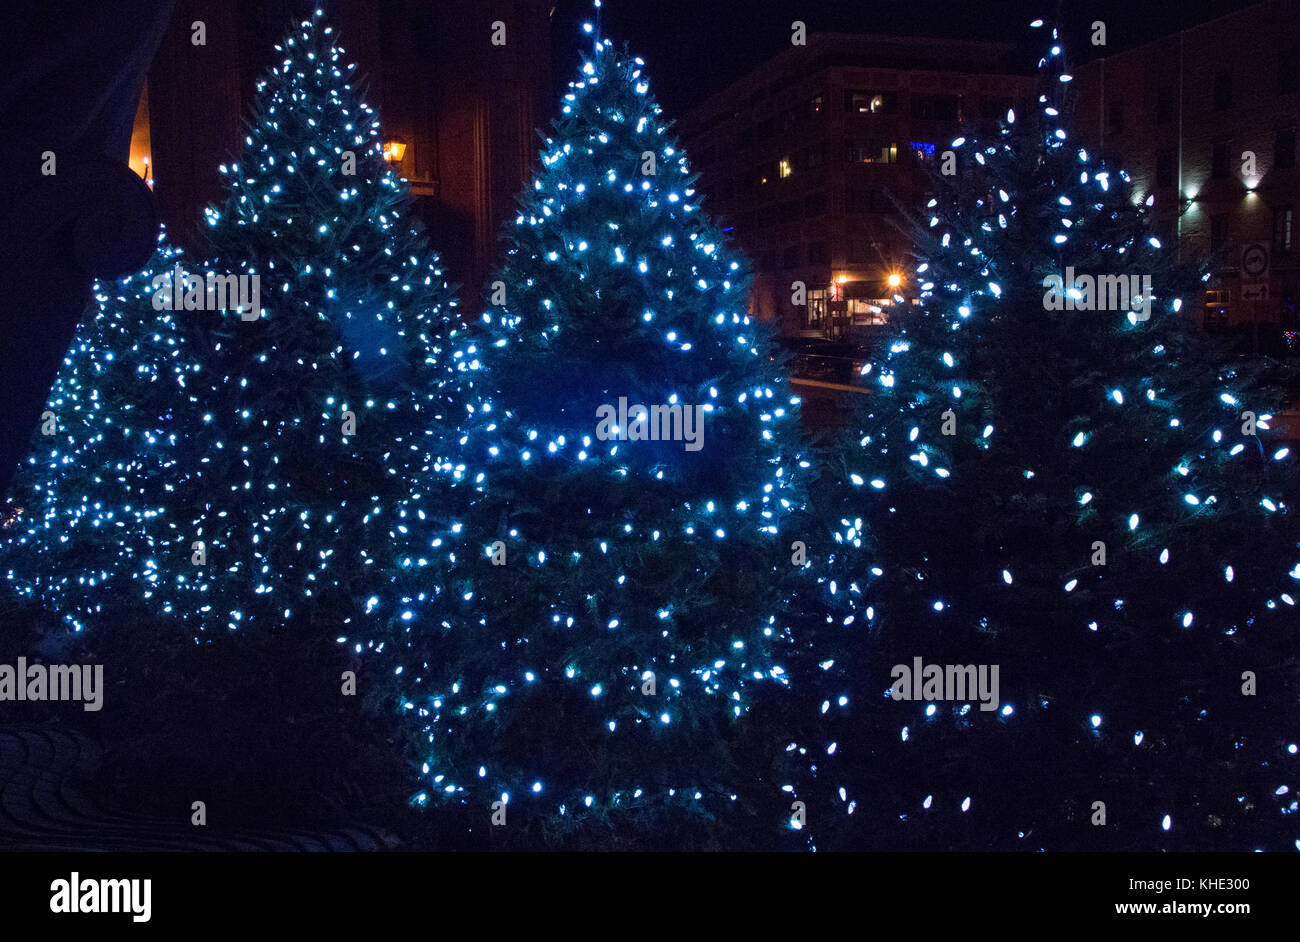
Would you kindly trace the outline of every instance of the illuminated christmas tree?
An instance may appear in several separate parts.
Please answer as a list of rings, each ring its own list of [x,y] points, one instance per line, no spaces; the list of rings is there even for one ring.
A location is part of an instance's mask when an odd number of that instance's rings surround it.
[[[2,535],[0,565],[9,586],[19,597],[35,602],[77,632],[103,615],[121,617],[140,596],[152,559],[189,551],[170,514],[179,465],[186,461],[188,437],[198,423],[189,387],[200,371],[178,321],[185,313],[153,309],[154,278],[164,278],[187,261],[160,236],[157,251],[143,272],[96,289],[97,314],[83,323],[53,387],[32,452],[14,484],[14,497],[22,512]]]
[[[184,339],[174,358],[194,407],[165,439],[168,461],[131,464],[119,491],[148,494],[154,501],[118,509],[118,491],[101,497],[81,481],[100,474],[96,459],[59,463],[43,486],[94,504],[113,519],[147,513],[149,532],[165,532],[165,540],[121,549],[121,558],[150,612],[180,620],[194,633],[314,623],[330,632],[393,616],[406,589],[395,559],[406,534],[400,510],[418,504],[445,439],[447,393],[454,375],[443,347],[456,332],[452,297],[436,256],[414,224],[410,192],[382,158],[378,117],[358,99],[353,75],[319,10],[277,46],[284,59],[259,86],[242,163],[221,167],[229,192],[223,208],[207,211],[213,257],[204,265],[132,281],[127,310],[110,323],[115,333],[75,363],[61,383],[80,389],[110,356],[119,372],[137,368],[151,376],[165,366],[150,348],[137,355],[139,339],[164,328]],[[107,404],[92,421],[121,426],[121,413],[137,410],[138,383],[120,382],[79,394]],[[80,610],[112,605],[106,590],[88,595]],[[44,528],[39,538],[55,543],[69,537],[61,526]],[[78,572],[53,576],[56,585],[87,579]],[[213,288],[231,279],[224,300]],[[180,296],[186,310],[167,311]]]
[[[379,121],[354,90],[355,73],[318,10],[275,48],[284,58],[259,85],[241,163],[222,167],[229,193],[222,209],[208,211],[212,271],[259,279],[262,311],[253,321],[236,309],[196,311],[192,324],[204,343],[205,387],[196,393],[205,406],[206,445],[188,491],[191,539],[204,543],[205,566],[168,566],[157,578],[157,597],[164,608],[198,614],[202,627],[238,628],[259,620],[272,624],[323,610],[332,627],[348,626],[357,612],[375,621],[391,615],[398,592],[392,554],[398,504],[420,490],[438,450],[450,373],[442,346],[455,331],[452,296],[436,258],[415,226],[410,191],[382,158]]]
[[[695,840],[670,829],[733,815],[754,817],[760,795],[781,793],[761,769],[774,758],[752,742],[754,691],[785,689],[786,583],[795,575],[790,544],[810,531],[797,523],[806,468],[796,433],[797,405],[769,351],[767,329],[745,313],[751,271],[704,212],[688,162],[661,118],[641,61],[598,39],[564,101],[535,178],[522,195],[476,339],[456,352],[464,404],[459,451],[441,469],[452,479],[451,519],[423,561],[446,591],[411,617],[389,650],[422,773],[417,801],[502,840],[563,839],[571,826],[592,846],[611,846],[642,826],[664,847]]]
[[[920,306],[898,307],[882,357],[866,368],[873,385],[833,473],[847,488],[838,513],[837,599],[855,625],[820,641],[840,656],[807,704],[804,737],[791,757],[808,810],[808,838],[821,847],[1241,849],[1290,847],[1300,834],[1285,826],[1297,785],[1297,638],[1300,555],[1294,456],[1268,429],[1279,402],[1265,363],[1227,360],[1194,323],[1208,271],[1181,264],[1151,231],[1152,195],[1136,191],[1128,175],[1072,142],[1064,119],[1069,81],[1056,40],[1044,61],[1045,91],[1029,114],[1010,112],[995,139],[952,141],[956,175],[935,177],[936,194],[921,220]],[[924,665],[998,666],[998,690],[934,686]]]

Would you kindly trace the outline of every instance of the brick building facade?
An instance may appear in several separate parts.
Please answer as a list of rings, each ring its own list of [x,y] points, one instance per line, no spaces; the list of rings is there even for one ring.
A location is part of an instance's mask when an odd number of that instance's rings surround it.
[[[895,293],[911,299],[917,292],[909,277],[911,243],[894,203],[920,208],[928,197],[929,167],[963,125],[990,126],[1012,106],[1033,95],[1034,77],[1014,74],[1004,64],[1011,47],[995,43],[823,33],[813,33],[805,46],[792,46],[694,109],[681,123],[680,133],[697,170],[706,204],[754,261],[756,275],[752,303],[755,315],[776,322],[781,337],[858,337],[887,320]],[[809,292],[806,306],[792,304],[791,283],[802,280]]]
[[[329,21],[363,80],[365,101],[377,110],[387,139],[406,144],[399,170],[410,182],[421,215],[466,306],[477,302],[481,285],[496,260],[498,231],[530,176],[538,145],[535,129],[548,123],[551,107],[550,19],[553,9],[549,0],[503,0],[490,6],[456,0],[378,0],[362,3],[320,0]],[[152,180],[161,215],[176,243],[201,255],[201,208],[223,196],[217,165],[238,153],[256,82],[277,59],[273,48],[308,8],[296,0],[180,0],[151,70],[136,121],[131,158],[133,169]],[[493,21],[506,23],[507,44],[494,46],[490,40]],[[206,45],[194,46],[191,40],[191,24],[204,22]]]
[[[1131,175],[1138,199],[1154,196],[1153,209],[1158,233],[1184,253],[1213,257],[1219,280],[1195,314],[1208,327],[1260,323],[1291,332],[1300,329],[1296,305],[1300,281],[1296,250],[1295,211],[1300,205],[1300,173],[1296,166],[1296,136],[1300,121],[1300,4],[1294,0],[1270,0],[1116,54],[1096,59],[1075,70],[1076,87],[1075,124],[1083,137]]]

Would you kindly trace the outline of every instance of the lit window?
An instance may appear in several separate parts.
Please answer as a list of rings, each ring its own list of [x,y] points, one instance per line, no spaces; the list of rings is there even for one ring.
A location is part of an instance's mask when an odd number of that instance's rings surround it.
[[[853,326],[876,326],[888,324],[888,315],[885,309],[893,305],[891,299],[848,299],[846,307],[846,312]]]
[[[847,147],[848,162],[857,163],[895,163],[897,159],[897,145],[893,143],[886,144],[878,141],[864,141],[860,140],[849,143]]]
[[[893,94],[886,92],[847,90],[845,94],[846,111],[861,114],[877,114],[890,113],[894,111]]]

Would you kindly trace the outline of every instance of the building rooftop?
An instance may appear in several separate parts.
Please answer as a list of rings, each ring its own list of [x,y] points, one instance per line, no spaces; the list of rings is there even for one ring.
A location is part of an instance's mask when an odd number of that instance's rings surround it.
[[[982,74],[1027,74],[1023,68],[1013,68],[1009,61],[1015,47],[1010,43],[925,37],[821,32],[808,34],[806,46],[791,46],[709,98],[690,113],[684,123],[689,125],[713,117],[718,110],[737,105],[737,99],[754,97],[756,85],[768,84],[757,92],[759,98],[779,92],[784,86],[832,68],[864,68]]]

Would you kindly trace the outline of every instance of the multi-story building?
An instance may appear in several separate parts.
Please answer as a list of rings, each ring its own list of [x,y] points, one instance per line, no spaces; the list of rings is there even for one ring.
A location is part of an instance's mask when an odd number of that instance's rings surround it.
[[[897,207],[920,208],[928,198],[930,166],[965,125],[989,125],[1033,94],[1034,77],[1016,74],[1005,65],[1011,46],[985,42],[813,33],[805,46],[792,46],[694,109],[681,124],[682,138],[700,174],[705,203],[754,261],[753,314],[776,323],[781,337],[847,338],[887,321],[895,295],[914,300],[917,287],[909,282],[911,240]],[[806,285],[807,304],[793,304],[795,281]]]
[[[466,304],[474,301],[497,254],[497,234],[530,176],[537,146],[534,128],[546,125],[551,109],[550,0],[504,0],[488,5],[447,0],[377,0],[365,3],[319,0],[363,82],[365,101],[377,110],[385,133],[386,153],[411,186],[418,210]],[[217,166],[239,152],[256,82],[279,59],[273,48],[307,7],[297,0],[179,0],[151,70],[138,112],[131,156],[132,167],[152,183],[162,218],[176,243],[202,255],[201,208],[223,196]],[[506,24],[506,44],[491,44],[492,24],[499,20]],[[192,43],[194,22],[204,23],[204,45]]]
[[[1151,197],[1158,232],[1184,255],[1211,256],[1219,276],[1198,315],[1207,326],[1253,324],[1273,324],[1272,334],[1300,329],[1295,301],[1300,283],[1295,242],[1295,212],[1300,203],[1300,173],[1296,165],[1296,136],[1300,121],[1300,4],[1294,0],[1269,0],[1076,68],[1076,123],[1085,140],[1099,146],[1108,160],[1130,173],[1138,199]]]

